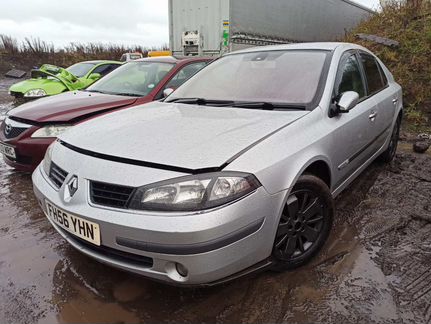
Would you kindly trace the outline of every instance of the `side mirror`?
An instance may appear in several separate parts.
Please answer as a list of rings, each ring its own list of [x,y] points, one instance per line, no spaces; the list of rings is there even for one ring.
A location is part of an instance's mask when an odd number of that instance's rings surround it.
[[[163,94],[164,98],[168,97],[173,91],[174,93],[174,89],[170,88],[167,88],[163,90]]]
[[[345,113],[352,109],[358,104],[359,100],[359,94],[356,92],[352,91],[348,91],[348,92],[343,93],[336,104],[341,113]]]
[[[357,105],[359,101],[359,95],[357,92],[351,91],[347,91],[342,94],[337,98],[331,108],[330,113],[330,117],[333,117],[341,113],[347,113]]]
[[[98,73],[91,73],[88,78],[92,80],[97,80],[101,78],[101,75]]]

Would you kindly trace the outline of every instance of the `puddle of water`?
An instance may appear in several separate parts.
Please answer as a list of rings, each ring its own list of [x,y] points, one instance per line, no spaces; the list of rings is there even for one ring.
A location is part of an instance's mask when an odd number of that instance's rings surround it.
[[[366,257],[367,252],[355,253],[361,247],[355,228],[347,222],[348,211],[339,211],[331,237],[322,253],[309,265],[291,272],[279,273],[269,272],[241,279],[225,285],[208,289],[188,289],[168,286],[110,268],[84,256],[70,247],[49,225],[34,199],[29,175],[14,172],[0,162],[0,187],[2,191],[0,202],[0,282],[9,284],[0,291],[0,301],[10,310],[0,314],[1,321],[23,319],[27,322],[108,322],[206,322],[270,322],[285,321],[303,323],[318,321],[329,322],[335,312],[342,319],[348,320],[346,313],[349,309],[337,304],[338,300],[358,299],[362,292],[348,284],[352,277],[360,277],[362,272],[376,276],[370,269],[374,267],[370,257]],[[384,278],[377,277],[370,282],[365,279],[363,284],[373,284],[386,301],[382,306],[362,302],[355,311],[366,313],[373,309],[378,319],[393,319],[381,309],[391,304],[384,292],[387,288],[374,283]],[[15,296],[13,302],[7,300],[11,295]],[[367,187],[361,181],[358,187]]]

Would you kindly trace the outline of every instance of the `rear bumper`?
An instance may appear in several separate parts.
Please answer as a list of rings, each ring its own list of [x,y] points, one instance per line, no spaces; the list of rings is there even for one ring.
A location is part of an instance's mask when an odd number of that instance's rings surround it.
[[[271,254],[273,241],[279,215],[282,209],[285,192],[269,195],[264,188],[260,188],[252,194],[236,202],[218,209],[192,214],[137,213],[129,210],[121,210],[91,205],[88,200],[88,182],[79,175],[79,189],[70,203],[64,201],[64,186],[56,191],[40,166],[33,174],[34,192],[42,208],[46,212],[45,199],[69,213],[98,224],[100,228],[101,246],[99,247],[86,242],[59,227],[48,218],[55,229],[75,248],[87,255],[103,263],[157,280],[178,285],[206,285],[220,282],[239,273],[248,272],[252,269],[261,268]],[[176,267],[179,263],[189,271],[186,276],[181,275]]]

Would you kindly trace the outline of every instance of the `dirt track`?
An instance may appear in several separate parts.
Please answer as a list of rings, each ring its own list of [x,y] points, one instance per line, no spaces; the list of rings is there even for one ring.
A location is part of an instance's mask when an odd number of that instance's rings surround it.
[[[0,323],[88,322],[125,323],[140,322],[213,322],[228,323],[251,322],[330,323],[431,323],[431,223],[423,219],[431,218],[431,156],[412,154],[407,143],[402,143],[395,162],[388,166],[373,164],[336,201],[337,216],[331,238],[320,255],[310,265],[292,272],[259,274],[209,289],[184,289],[167,286],[112,269],[80,254],[68,245],[51,227],[39,208],[33,196],[30,175],[15,172],[0,161]],[[0,79],[0,113],[11,107],[6,93],[7,87]]]

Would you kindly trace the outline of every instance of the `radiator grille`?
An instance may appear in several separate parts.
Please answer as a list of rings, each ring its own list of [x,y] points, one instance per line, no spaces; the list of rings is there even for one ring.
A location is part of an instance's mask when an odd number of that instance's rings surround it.
[[[90,192],[91,200],[93,203],[105,206],[121,208],[126,208],[129,200],[131,196],[134,189],[133,187],[122,186],[118,185],[104,183],[102,182],[90,181]]]
[[[49,177],[57,188],[60,188],[63,184],[68,174],[68,173],[61,168],[57,165],[55,163],[51,162]]]

